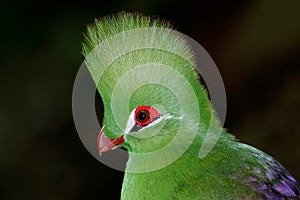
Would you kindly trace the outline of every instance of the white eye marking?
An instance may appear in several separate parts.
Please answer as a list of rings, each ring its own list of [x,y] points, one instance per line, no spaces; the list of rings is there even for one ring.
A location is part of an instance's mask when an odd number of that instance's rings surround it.
[[[161,116],[148,125],[138,130],[138,132],[150,127],[155,125],[162,121],[165,117]]]
[[[127,122],[126,128],[124,132],[124,134],[128,134],[133,127],[135,126],[135,122],[134,118],[135,112],[136,109],[134,109],[131,113]]]
[[[160,114],[159,118],[158,118],[148,125],[144,127],[142,127],[142,128],[138,130],[138,132],[150,127],[155,125],[162,121],[164,119],[175,119],[180,120],[183,118],[181,117],[176,117],[172,115],[168,114],[161,116]]]
[[[137,131],[138,132],[145,129],[146,128],[153,126],[157,124],[165,118],[169,117],[168,116],[168,115],[163,116],[159,116],[159,118],[155,119],[153,122],[148,125],[144,127],[141,127],[137,125],[134,118],[135,114],[135,110],[137,109],[134,109],[129,116],[129,118],[127,122],[126,128],[124,132],[124,135],[126,135],[130,133],[135,126],[135,128],[139,127],[139,129],[135,131]]]
[[[172,119],[181,120],[182,118],[182,116],[178,117],[168,114],[167,114],[163,117],[167,119]]]
[[[124,136],[125,136],[131,132],[134,128],[135,127],[135,131],[139,132],[145,129],[153,126],[159,123],[164,119],[176,119],[180,120],[183,118],[181,117],[176,117],[169,114],[163,115],[161,115],[152,122],[149,124],[143,127],[138,126],[135,121],[134,116],[135,118],[135,110],[137,109],[134,109],[129,116],[129,118],[127,122],[126,128],[124,132]],[[136,130],[136,128],[137,128],[139,129]]]

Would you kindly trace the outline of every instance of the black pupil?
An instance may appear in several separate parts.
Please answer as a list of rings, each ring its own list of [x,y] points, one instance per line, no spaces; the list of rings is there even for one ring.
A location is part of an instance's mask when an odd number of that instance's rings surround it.
[[[138,117],[141,121],[145,120],[146,116],[147,115],[143,112],[140,112],[138,116]]]
[[[148,120],[149,116],[149,112],[145,110],[142,110],[138,113],[137,118],[140,122],[146,122],[144,121]]]

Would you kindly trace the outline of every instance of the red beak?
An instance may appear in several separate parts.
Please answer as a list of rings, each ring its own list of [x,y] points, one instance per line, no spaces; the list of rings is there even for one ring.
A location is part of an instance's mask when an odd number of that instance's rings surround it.
[[[104,133],[104,128],[103,126],[99,133],[97,140],[97,146],[99,154],[101,155],[102,152],[105,152],[109,151],[113,149],[124,142],[124,138],[123,135],[120,137],[116,139],[107,138]]]

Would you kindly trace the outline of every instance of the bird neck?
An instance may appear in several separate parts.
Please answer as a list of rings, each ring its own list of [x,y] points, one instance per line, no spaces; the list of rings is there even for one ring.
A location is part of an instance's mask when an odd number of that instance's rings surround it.
[[[153,163],[146,160],[134,160],[137,158],[131,155],[127,164],[127,172],[125,173],[122,190],[122,200],[129,199],[135,199],[138,197],[148,199],[172,199],[177,190],[185,179],[190,176],[194,169],[198,170],[201,164],[198,158],[198,154],[202,138],[197,135],[193,142],[185,152],[177,159],[172,162],[168,165],[157,170],[153,171],[144,172],[138,173],[131,173],[129,168],[138,165],[142,162],[146,162],[146,166],[153,166]],[[154,166],[160,165],[166,161],[158,160],[154,161]]]

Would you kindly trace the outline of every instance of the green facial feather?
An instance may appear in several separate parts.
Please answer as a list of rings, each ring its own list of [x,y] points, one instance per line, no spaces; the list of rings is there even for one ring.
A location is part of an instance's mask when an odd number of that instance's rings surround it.
[[[152,20],[148,17],[140,16],[136,14],[120,13],[119,15],[104,19],[96,22],[94,26],[89,27],[87,33],[85,42],[83,46],[83,51],[86,58],[86,62],[89,69],[104,103],[105,115],[104,113],[105,133],[111,137],[116,137],[123,133],[130,113],[133,109],[140,105],[149,105],[160,104],[167,114],[178,117],[182,114],[176,98],[173,98],[174,94],[181,93],[180,96],[186,96],[186,100],[192,95],[197,95],[198,101],[196,101],[197,105],[189,105],[190,110],[184,109],[191,113],[196,111],[198,106],[202,108],[200,114],[205,121],[205,125],[200,126],[205,128],[209,122],[212,111],[205,90],[199,84],[197,75],[193,67],[195,65],[191,51],[184,40],[177,35],[172,33],[169,24],[156,20]],[[176,81],[180,75],[188,82],[185,85],[181,82]],[[142,89],[141,85],[151,81],[159,84],[153,84],[143,85],[148,89]],[[190,84],[194,91],[186,91],[187,84]],[[172,85],[175,89],[172,91],[165,86]],[[194,122],[192,118],[190,123],[199,123],[199,118]],[[167,75],[168,71],[178,72]],[[128,99],[129,92],[133,95]],[[117,97],[115,102],[113,96]],[[128,91],[131,89],[136,91]],[[138,88],[133,88],[137,85]]]
[[[254,170],[259,170],[262,174],[266,174],[274,160],[259,150],[236,142],[233,137],[223,131],[217,143],[209,154],[201,160],[198,156],[204,138],[208,131],[216,134],[223,128],[219,126],[218,120],[215,116],[206,91],[200,83],[199,78],[194,68],[195,64],[192,51],[185,40],[178,34],[172,32],[170,24],[160,20],[135,14],[122,12],[114,16],[96,20],[94,24],[88,27],[83,46],[83,52],[87,66],[101,96],[104,106],[104,131],[107,137],[117,138],[123,135],[131,112],[140,105],[148,105],[154,107],[164,116],[163,120],[151,127],[126,135],[123,145],[129,152],[129,158],[124,179],[121,199],[246,199],[255,199],[261,196],[248,180],[250,177],[265,181],[260,175],[252,175]]]

